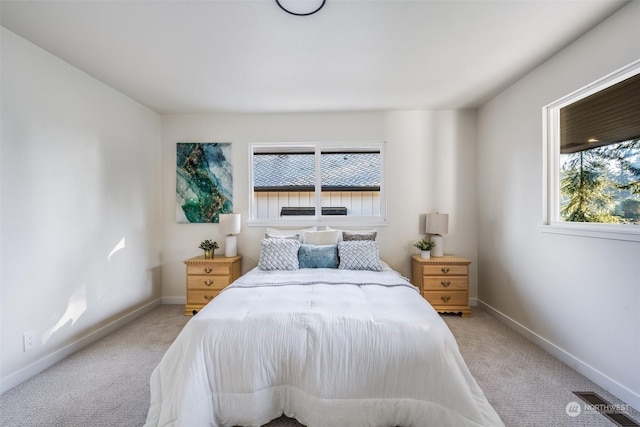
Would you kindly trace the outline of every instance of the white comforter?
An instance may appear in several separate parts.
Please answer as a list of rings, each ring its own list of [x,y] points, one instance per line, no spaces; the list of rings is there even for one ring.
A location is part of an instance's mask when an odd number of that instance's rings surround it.
[[[386,268],[383,272],[358,272],[333,269],[303,269],[291,272],[267,272],[254,269],[224,291],[189,321],[151,376],[151,404],[146,426],[260,426],[284,414],[310,427],[336,426],[416,426],[503,426],[500,418],[488,402],[461,357],[455,339],[441,318],[410,284],[395,271]]]

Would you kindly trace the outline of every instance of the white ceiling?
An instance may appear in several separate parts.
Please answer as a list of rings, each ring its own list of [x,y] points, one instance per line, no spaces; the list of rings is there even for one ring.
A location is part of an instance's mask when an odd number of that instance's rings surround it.
[[[625,4],[622,0],[473,0],[469,1],[421,0],[328,0],[319,13],[301,18],[283,12],[273,0],[131,0],[13,1],[1,0],[1,25],[159,113],[331,111],[476,108]]]

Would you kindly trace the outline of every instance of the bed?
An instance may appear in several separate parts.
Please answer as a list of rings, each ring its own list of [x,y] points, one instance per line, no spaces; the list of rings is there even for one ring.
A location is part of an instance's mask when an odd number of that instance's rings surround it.
[[[290,239],[264,239],[259,265],[234,282],[190,320],[163,357],[151,376],[151,401],[146,426],[261,426],[284,414],[309,427],[336,426],[504,426],[468,370],[452,334],[442,319],[406,279],[373,256],[371,260],[375,268],[356,269],[346,268],[306,267],[302,259],[299,240],[296,248],[297,268],[265,268],[265,241]],[[341,242],[336,247],[343,246],[338,267],[347,256],[344,247],[362,247],[373,244],[348,244]],[[280,264],[285,256],[278,252],[271,260]],[[362,259],[361,248],[356,253]]]

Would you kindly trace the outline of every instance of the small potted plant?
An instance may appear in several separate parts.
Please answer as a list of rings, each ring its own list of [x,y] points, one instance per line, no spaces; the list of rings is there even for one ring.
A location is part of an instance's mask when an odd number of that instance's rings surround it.
[[[219,244],[215,241],[209,240],[204,240],[204,241],[200,243],[199,248],[203,250],[205,259],[213,259],[214,257],[214,250],[219,248]]]
[[[421,258],[426,259],[430,259],[430,252],[436,245],[435,241],[428,240],[424,238],[414,243],[414,246],[421,250]]]

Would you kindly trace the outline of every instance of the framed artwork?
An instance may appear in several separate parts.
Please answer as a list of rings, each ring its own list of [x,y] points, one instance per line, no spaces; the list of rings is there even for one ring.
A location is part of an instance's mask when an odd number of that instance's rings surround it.
[[[180,223],[219,223],[219,213],[233,213],[233,201],[232,192],[233,188],[232,167],[230,159],[231,143],[177,143],[176,186],[176,221]]]

